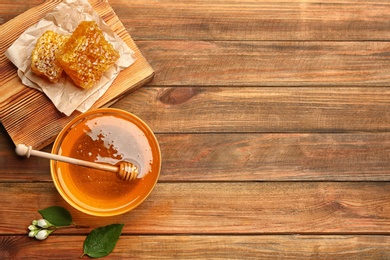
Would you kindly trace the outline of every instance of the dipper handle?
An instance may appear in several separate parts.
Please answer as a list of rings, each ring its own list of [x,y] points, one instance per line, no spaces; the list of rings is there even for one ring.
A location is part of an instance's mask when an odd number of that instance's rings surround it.
[[[133,164],[129,162],[119,162],[116,166],[107,164],[104,164],[86,161],[74,158],[59,155],[40,151],[36,150],[33,150],[31,146],[27,146],[23,144],[18,144],[15,149],[16,154],[20,156],[25,156],[23,157],[29,158],[31,155],[52,160],[64,162],[81,166],[112,172],[117,173],[116,176],[122,180],[128,181],[132,181],[138,177],[138,168]]]

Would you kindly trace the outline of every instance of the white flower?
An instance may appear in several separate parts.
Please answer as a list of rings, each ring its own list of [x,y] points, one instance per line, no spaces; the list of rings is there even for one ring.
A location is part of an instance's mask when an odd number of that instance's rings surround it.
[[[31,230],[28,235],[30,237],[35,237],[35,235],[40,231],[38,230]]]
[[[48,230],[44,229],[41,229],[43,230],[39,230],[35,235],[35,238],[39,240],[43,240],[47,238],[49,236],[50,232]]]
[[[30,231],[38,230],[39,228],[34,225],[29,225],[28,228]]]
[[[47,228],[53,226],[51,223],[44,219],[40,219],[38,220],[36,225],[43,228]]]

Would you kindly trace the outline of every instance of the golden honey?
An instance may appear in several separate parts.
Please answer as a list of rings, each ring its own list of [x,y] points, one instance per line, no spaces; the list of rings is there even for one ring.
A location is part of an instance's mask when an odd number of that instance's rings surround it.
[[[87,89],[92,87],[95,83],[99,82],[102,76],[119,58],[119,53],[105,38],[102,31],[94,21],[82,21],[74,31],[57,56],[57,60],[64,70],[77,86]]]
[[[63,133],[59,135],[58,141],[53,147],[53,152],[58,154],[88,161],[110,164],[114,165],[121,161],[128,161],[134,163],[139,168],[140,178],[131,182],[122,181],[113,173],[60,162],[52,162],[53,178],[60,193],[68,202],[83,212],[96,215],[109,215],[120,214],[133,208],[143,201],[149,194],[156,182],[160,171],[160,151],[156,140],[150,129],[139,119],[128,114],[114,109],[100,109],[103,112],[87,114],[75,122]]]
[[[48,30],[39,37],[35,46],[32,53],[31,70],[38,75],[47,77],[51,82],[57,82],[62,75],[63,70],[56,59],[56,56],[60,51],[63,46],[70,37],[66,35],[62,35],[50,30]]]

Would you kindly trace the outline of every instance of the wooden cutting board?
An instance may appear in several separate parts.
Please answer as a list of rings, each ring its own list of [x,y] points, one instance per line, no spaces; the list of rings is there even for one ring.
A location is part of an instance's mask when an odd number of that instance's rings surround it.
[[[11,45],[26,29],[40,20],[50,11],[62,1],[59,0],[45,2],[29,10],[10,21],[0,26],[0,120],[9,135],[15,144],[22,143],[33,146],[34,149],[40,149],[53,142],[55,138],[62,128],[72,119],[80,113],[76,111],[69,117],[59,112],[52,103],[43,93],[25,86],[21,82],[17,74],[17,68],[5,57],[4,53]],[[153,78],[154,72],[151,66],[142,55],[123,25],[107,1],[101,0],[89,0],[95,10],[110,27],[115,32],[122,38],[135,53],[136,61],[128,68],[120,72],[116,79],[107,91],[94,105],[91,109],[107,106],[109,106],[121,97],[135,90]]]

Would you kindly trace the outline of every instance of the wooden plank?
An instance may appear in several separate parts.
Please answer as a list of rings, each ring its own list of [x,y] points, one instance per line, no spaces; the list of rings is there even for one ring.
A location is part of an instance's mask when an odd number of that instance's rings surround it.
[[[376,181],[390,181],[389,143],[390,137],[389,133],[381,134],[251,134],[210,134],[192,135],[188,134],[176,135],[170,134],[157,136],[161,146],[161,150],[164,157],[160,181],[271,181],[275,180],[282,181],[312,181],[317,180],[336,181],[361,181],[365,180]]]
[[[18,15],[28,10],[41,4],[45,0],[32,0],[28,1],[18,0],[2,0],[0,3],[0,25],[5,23],[12,19]]]
[[[115,10],[127,29],[133,36],[135,40],[204,40],[208,41],[223,40],[233,41],[264,40],[289,40],[295,41],[306,40],[313,41],[324,40],[345,41],[390,40],[390,33],[388,15],[390,11],[389,1],[268,1],[219,1],[193,0],[180,2],[171,0],[165,1],[156,1],[152,0],[140,1],[123,2],[112,6]]]
[[[390,257],[390,250],[388,246],[390,242],[390,238],[386,236],[351,235],[347,236],[317,236],[297,235],[275,236],[271,235],[257,236],[194,236],[190,235],[168,236],[130,236],[122,234],[114,250],[106,259],[122,259],[126,258],[143,259],[147,258],[162,259],[179,259],[267,259],[272,258],[295,259],[385,259]],[[0,236],[0,245],[3,245],[0,254],[0,258],[7,259],[17,259],[31,256],[49,259],[58,259],[66,255],[68,259],[77,259],[82,253],[82,247],[85,236],[56,236],[54,232],[47,240],[41,242],[31,238],[16,236]]]
[[[129,111],[146,120],[152,130],[158,133],[201,133],[218,132],[233,133],[254,132],[258,133],[315,132],[388,132],[390,128],[390,88],[374,87],[361,88],[357,87],[322,87],[316,88],[306,87],[296,88],[282,87],[278,88],[272,87],[199,87],[190,86],[165,88],[149,87],[141,89],[113,105],[113,107],[120,108]],[[158,74],[155,79],[160,82]],[[189,81],[198,81],[198,79],[193,79]]]
[[[0,215],[4,216],[0,224],[0,233],[9,235],[26,234],[26,228],[31,220],[39,217],[37,210],[56,205],[68,208],[76,224],[87,225],[91,228],[113,223],[125,223],[124,232],[126,234],[223,234],[308,234],[377,234],[390,235],[390,182],[248,182],[180,183],[158,183],[148,199],[136,209],[124,215],[104,218],[92,217],[72,209],[56,192],[53,183],[0,183],[0,195],[3,204],[8,206],[0,208]],[[87,234],[88,230],[71,229],[61,230],[57,234]]]
[[[41,19],[44,15],[55,7],[59,2],[53,2],[49,1],[27,11],[14,19],[1,26],[0,35],[0,68],[1,72],[0,83],[2,85],[0,91],[0,120],[11,137],[15,144],[20,143],[24,143],[32,146],[36,149],[40,149],[52,142],[61,129],[72,119],[80,113],[76,111],[68,117],[57,110],[52,103],[43,93],[27,87],[22,84],[17,74],[17,70],[5,56],[4,53],[17,37],[29,27]],[[132,39],[108,3],[104,1],[95,0],[91,3],[94,9],[111,28],[115,32],[120,36],[123,40],[135,53],[136,62],[128,68],[122,71],[107,91],[100,99],[96,101],[92,108],[97,108],[108,105],[130,92],[135,90],[147,82],[153,77],[154,73],[153,69],[142,55]]]
[[[165,86],[206,86],[210,85],[223,86],[330,86],[336,87],[347,86],[390,86],[390,80],[388,76],[390,72],[390,46],[388,42],[377,42],[367,41],[361,42],[301,41],[173,41],[137,41],[138,45],[155,70],[156,74],[152,85]]]
[[[286,1],[282,2],[266,1],[216,1],[194,0],[182,2],[174,1],[138,1],[111,3],[121,19],[124,23],[126,28],[136,40],[155,39],[153,40],[170,39],[215,40],[229,40],[233,39],[246,40],[379,40],[388,40],[390,36],[389,26],[387,17],[389,12],[389,1],[345,1],[338,3],[331,1]],[[41,3],[43,0],[34,0],[28,2],[3,0],[0,4],[0,24],[5,23],[22,12]]]
[[[160,144],[163,160],[162,168],[159,180],[163,182],[176,181],[186,182],[193,181],[316,181],[390,181],[389,141],[390,133],[364,133],[318,134],[312,133],[304,134],[268,134],[246,133],[235,134],[229,133],[207,133],[205,134],[157,134],[157,138]],[[28,159],[19,158],[14,152],[14,147],[11,141],[1,137],[0,142],[0,182],[51,181],[50,169],[48,160],[36,157],[32,157]],[[43,150],[50,153],[51,145]],[[21,170],[20,164],[24,166]]]

